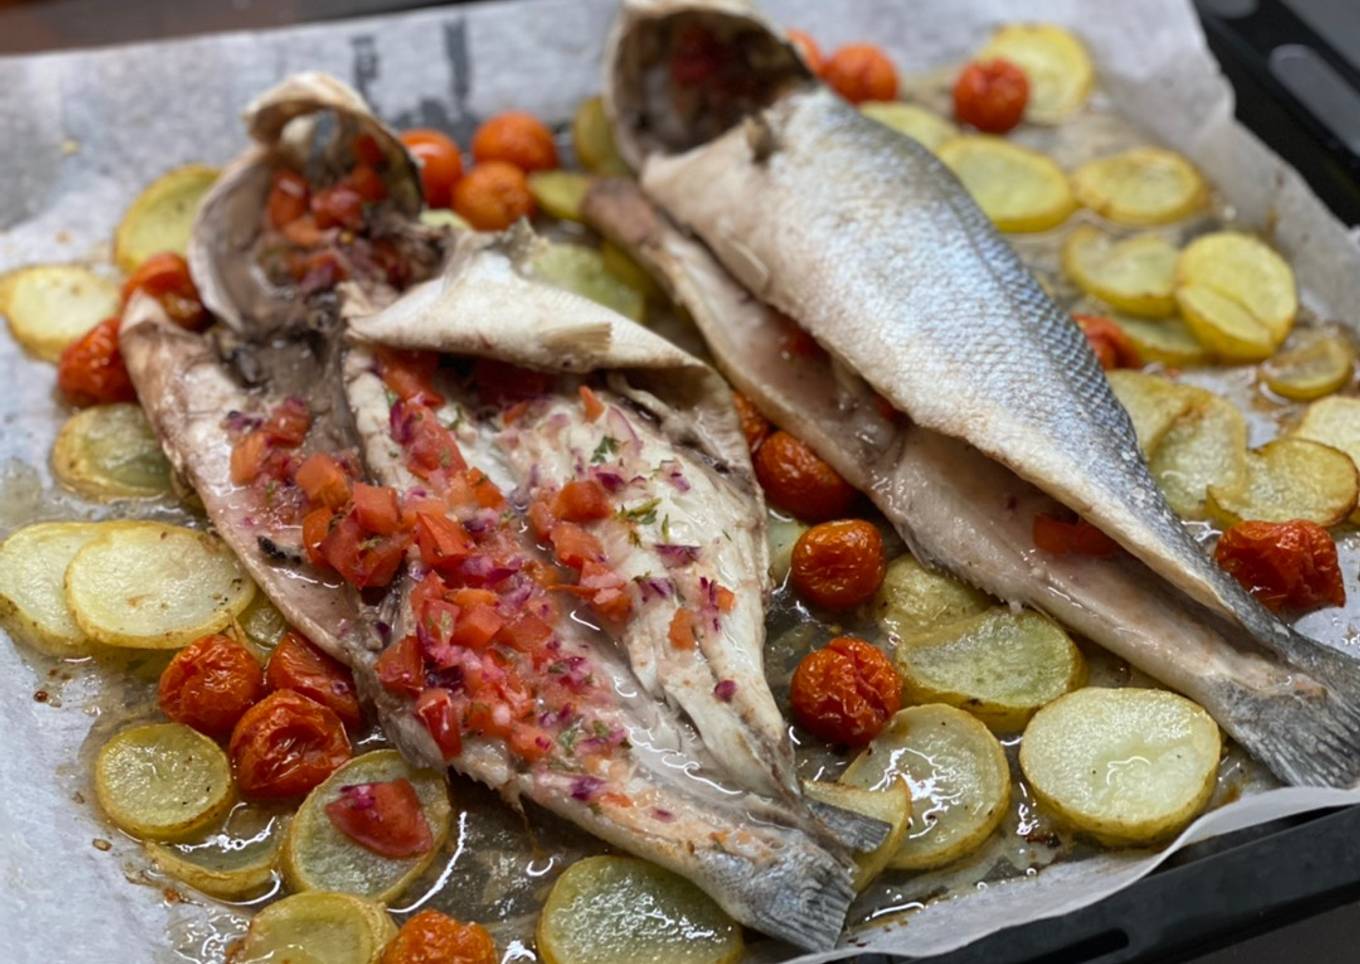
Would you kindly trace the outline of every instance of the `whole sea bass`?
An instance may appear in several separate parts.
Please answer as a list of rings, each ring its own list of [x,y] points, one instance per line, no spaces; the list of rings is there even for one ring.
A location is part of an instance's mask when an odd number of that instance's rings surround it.
[[[1044,609],[1200,703],[1233,735],[1288,783],[1351,785],[1360,777],[1360,669],[1353,658],[1295,632],[1271,615],[1202,552],[1166,503],[1139,453],[1132,426],[1075,324],[1044,292],[952,174],[921,145],[870,120],[813,79],[780,34],[740,0],[626,0],[606,53],[606,98],[620,150],[637,169],[644,194],[708,247],[683,238],[639,198],[612,206],[597,192],[593,219],[618,237],[650,235],[652,260],[685,299],[729,376],[773,416],[805,439],[881,506],[919,554],[1000,597]],[[1068,562],[1035,551],[1028,523],[1052,498],[1115,537],[1134,559]],[[782,316],[805,328],[828,353],[830,362],[802,375],[776,349]],[[873,411],[875,393],[911,419],[910,426],[888,421]],[[770,338],[748,337],[759,323]]]

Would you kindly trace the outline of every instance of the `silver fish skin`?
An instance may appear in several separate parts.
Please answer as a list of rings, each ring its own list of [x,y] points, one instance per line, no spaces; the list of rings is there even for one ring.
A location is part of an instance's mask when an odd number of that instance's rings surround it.
[[[1330,676],[1299,671],[1245,637],[1237,626],[1189,598],[1168,591],[1166,583],[1141,562],[1126,556],[1104,559],[1053,556],[1035,550],[1032,539],[1033,516],[1059,508],[1052,498],[967,443],[902,419],[886,420],[869,385],[838,362],[785,354],[776,350],[788,321],[735,281],[706,247],[676,227],[631,181],[598,182],[586,196],[586,220],[638,257],[691,313],[728,379],[777,423],[806,441],[879,507],[923,561],[934,563],[1002,599],[1038,608],[1205,706],[1223,728],[1287,782],[1349,784],[1355,780],[1354,726]]]

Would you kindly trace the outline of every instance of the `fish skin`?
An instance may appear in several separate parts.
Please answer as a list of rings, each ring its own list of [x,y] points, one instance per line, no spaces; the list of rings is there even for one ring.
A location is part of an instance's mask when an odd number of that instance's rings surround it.
[[[1035,551],[1032,542],[1033,516],[1058,509],[1058,503],[970,445],[901,418],[885,419],[869,386],[834,360],[787,356],[775,350],[788,322],[735,281],[705,246],[683,233],[629,181],[606,181],[593,186],[583,204],[587,221],[635,255],[692,314],[726,376],[773,420],[807,442],[883,511],[923,561],[934,563],[1002,599],[1040,609],[1204,705],[1225,729],[1287,782],[1351,783],[1355,778],[1353,713],[1335,696],[1333,677],[1294,670],[1242,635],[1238,627],[1190,599],[1170,594],[1158,575],[1130,556],[1101,559],[1053,556]]]

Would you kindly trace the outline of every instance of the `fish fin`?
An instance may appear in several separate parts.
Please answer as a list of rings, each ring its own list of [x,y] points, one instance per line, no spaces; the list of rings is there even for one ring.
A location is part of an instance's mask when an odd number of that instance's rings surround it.
[[[712,893],[721,902],[724,892],[739,894],[740,906],[725,907],[729,913],[748,926],[809,951],[829,950],[835,946],[843,927],[847,912],[856,895],[849,869],[818,847],[807,850],[786,850],[776,864],[755,869],[746,858],[727,853],[709,853],[702,858],[707,874],[735,885]]]
[[[865,853],[873,851],[886,839],[891,829],[888,823],[851,810],[816,801],[808,800],[809,808],[834,840],[854,853]]]

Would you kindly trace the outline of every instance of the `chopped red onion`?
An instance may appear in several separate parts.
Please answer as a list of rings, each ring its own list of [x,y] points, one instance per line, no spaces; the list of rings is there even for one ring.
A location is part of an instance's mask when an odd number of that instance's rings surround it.
[[[730,679],[722,679],[714,686],[714,694],[716,698],[725,703],[730,703],[737,689],[737,685],[735,681]]]

